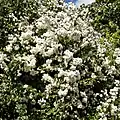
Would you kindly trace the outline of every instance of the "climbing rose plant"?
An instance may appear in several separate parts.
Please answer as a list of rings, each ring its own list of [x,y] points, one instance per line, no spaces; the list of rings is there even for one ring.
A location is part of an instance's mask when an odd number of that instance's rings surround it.
[[[90,118],[91,115],[95,113],[97,119],[106,119],[107,115],[101,114],[101,110],[105,110],[108,106],[112,116],[117,115],[118,119],[120,116],[117,108],[119,107],[113,103],[118,98],[119,92],[119,72],[120,60],[119,55],[120,51],[119,47],[112,51],[112,43],[107,42],[107,39],[104,39],[104,44],[101,44],[101,34],[95,31],[92,26],[88,23],[86,19],[83,20],[81,17],[82,11],[80,12],[73,4],[67,5],[62,1],[56,1],[52,7],[53,8],[47,7],[43,4],[39,4],[38,12],[39,18],[34,20],[30,22],[25,19],[21,20],[18,24],[18,32],[15,34],[9,34],[7,44],[0,52],[0,69],[1,73],[0,76],[1,80],[0,91],[0,118],[3,119],[31,120],[65,120],[69,119],[73,120],[77,120]],[[102,109],[103,105],[105,109]],[[12,16],[14,19],[14,14]]]

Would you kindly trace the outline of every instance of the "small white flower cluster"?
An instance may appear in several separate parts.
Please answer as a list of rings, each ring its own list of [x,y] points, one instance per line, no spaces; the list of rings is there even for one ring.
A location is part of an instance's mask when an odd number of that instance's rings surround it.
[[[7,62],[11,61],[8,59],[6,54],[4,54],[1,50],[0,52],[0,68],[5,70],[6,72],[8,69],[8,67],[5,61],[9,61]]]
[[[38,11],[40,18],[36,20],[30,25],[26,22],[20,22],[18,31],[19,30],[23,31],[18,36],[18,40],[13,36],[9,37],[10,41],[9,40],[9,45],[6,46],[5,51],[7,55],[0,53],[0,63],[5,63],[4,60],[11,58],[10,65],[14,68],[16,67],[16,63],[19,62],[18,68],[17,72],[21,71],[25,73],[26,72],[30,72],[33,76],[37,74],[42,76],[37,79],[45,84],[43,93],[47,100],[51,99],[52,95],[58,96],[56,98],[60,103],[65,104],[67,100],[69,105],[70,106],[77,109],[72,111],[75,116],[79,116],[79,110],[82,110],[83,113],[85,109],[90,107],[92,110],[92,106],[98,99],[97,97],[98,95],[101,99],[104,95],[106,100],[109,97],[113,100],[117,99],[117,95],[119,90],[118,84],[112,89],[110,89],[112,85],[116,79],[114,77],[112,73],[117,74],[118,72],[114,65],[110,65],[111,60],[109,58],[106,54],[107,50],[105,46],[100,44],[99,39],[101,35],[95,31],[87,22],[82,20],[79,15],[79,10],[73,5],[66,6],[65,5],[56,5],[52,11],[48,10],[42,4]],[[119,55],[120,51],[117,47],[114,54],[116,57],[115,63],[120,64]],[[106,85],[110,91],[110,96],[108,94],[100,93],[102,89],[104,90]],[[38,104],[46,103],[45,99],[38,100]],[[32,92],[29,96],[31,100],[33,97]],[[28,88],[28,85],[24,84],[23,88]],[[100,84],[105,81],[105,87]],[[112,106],[113,109],[116,110],[116,106]],[[16,76],[22,76],[21,74]],[[112,77],[113,81],[111,82]],[[96,84],[99,83],[99,86]]]
[[[62,90],[60,89],[58,92],[58,94],[60,97],[63,96],[65,97],[67,95],[68,91],[68,89]]]
[[[119,66],[120,62],[120,48],[115,48],[114,55],[116,57],[115,61],[117,65],[118,64]]]
[[[42,97],[42,99],[38,100],[38,102],[40,105],[46,103],[46,99],[45,101]]]
[[[22,59],[28,64],[26,65],[31,67],[35,66],[36,63],[36,59],[34,55],[29,55],[27,56],[23,56]]]
[[[120,115],[118,114],[120,111],[119,109],[120,109],[120,108],[118,108],[120,106],[117,106],[114,104],[117,99],[119,99],[120,84],[120,81],[119,80],[115,80],[116,87],[115,87],[111,89],[110,90],[109,94],[111,95],[110,97],[107,93],[109,92],[107,90],[103,91],[103,92],[106,97],[107,95],[106,100],[105,102],[101,102],[101,105],[97,106],[98,115],[100,119],[100,120],[107,119],[107,116],[110,115],[115,117],[116,119],[116,115],[119,115],[118,118],[120,118]],[[110,113],[107,112],[108,110],[109,112]]]

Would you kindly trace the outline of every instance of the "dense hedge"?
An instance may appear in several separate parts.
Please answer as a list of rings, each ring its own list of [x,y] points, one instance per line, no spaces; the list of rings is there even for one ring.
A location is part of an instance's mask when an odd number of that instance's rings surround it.
[[[108,34],[105,30],[105,37],[101,33],[102,29],[98,29],[100,21],[97,21],[97,27],[95,26],[95,22],[91,23],[96,16],[93,14],[98,14],[95,10],[91,16],[92,9],[96,9],[95,5],[100,5],[95,3],[93,6],[81,6],[80,8],[76,8],[73,4],[67,5],[62,1],[48,1],[41,3],[38,1],[29,1],[25,2],[25,5],[30,5],[30,7],[22,8],[20,0],[14,6],[12,2],[2,2],[1,7],[5,14],[0,14],[2,20],[1,29],[3,31],[0,37],[2,41],[0,51],[0,119],[3,120],[71,120],[109,120],[120,119],[120,81],[120,48],[118,47],[119,41],[118,35],[120,31],[110,31]],[[11,8],[3,6],[7,3],[10,3]],[[114,25],[118,27],[118,23]],[[18,9],[17,14],[15,11]],[[109,35],[113,32],[112,36]],[[10,22],[6,22],[10,20]]]

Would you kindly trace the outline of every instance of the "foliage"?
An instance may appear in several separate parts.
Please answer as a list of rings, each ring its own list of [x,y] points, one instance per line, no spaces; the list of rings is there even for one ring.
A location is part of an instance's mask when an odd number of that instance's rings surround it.
[[[99,32],[103,33],[107,32],[112,33],[116,32],[120,27],[120,20],[119,22],[120,18],[119,19],[120,15],[119,13],[120,9],[120,2],[118,1],[114,1],[114,3],[94,3],[89,7],[89,11],[88,16],[93,19],[94,19],[92,23],[93,27],[94,25],[95,30],[99,31]]]
[[[96,0],[97,3],[105,3],[103,2],[108,3],[112,3],[118,0]]]

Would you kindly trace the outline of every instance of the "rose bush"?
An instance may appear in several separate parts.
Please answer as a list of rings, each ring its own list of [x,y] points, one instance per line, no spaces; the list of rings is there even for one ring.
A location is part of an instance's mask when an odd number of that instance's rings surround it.
[[[28,14],[28,19],[24,18],[18,24],[17,33],[12,33],[8,34],[7,46],[1,48],[0,53],[0,77],[1,81],[0,88],[0,118],[13,120],[15,119],[20,120],[65,120],[69,119],[72,120],[89,119],[93,119],[92,114],[95,119],[101,119],[110,118],[112,115],[116,115],[118,119],[120,118],[119,111],[118,107],[119,103],[114,104],[119,95],[119,85],[120,61],[119,56],[120,52],[119,48],[115,48],[112,43],[104,39],[104,45],[102,42],[103,39],[101,34],[95,31],[86,18],[82,16],[83,11],[80,12],[80,8],[76,8],[73,4],[67,5],[62,1],[52,3],[50,2],[48,7],[44,4],[39,4],[37,11],[39,17],[30,22]],[[107,114],[101,114],[101,111],[104,104],[105,111],[109,108],[111,113],[111,116],[107,116]],[[108,103],[110,103],[111,107],[110,109]]]

